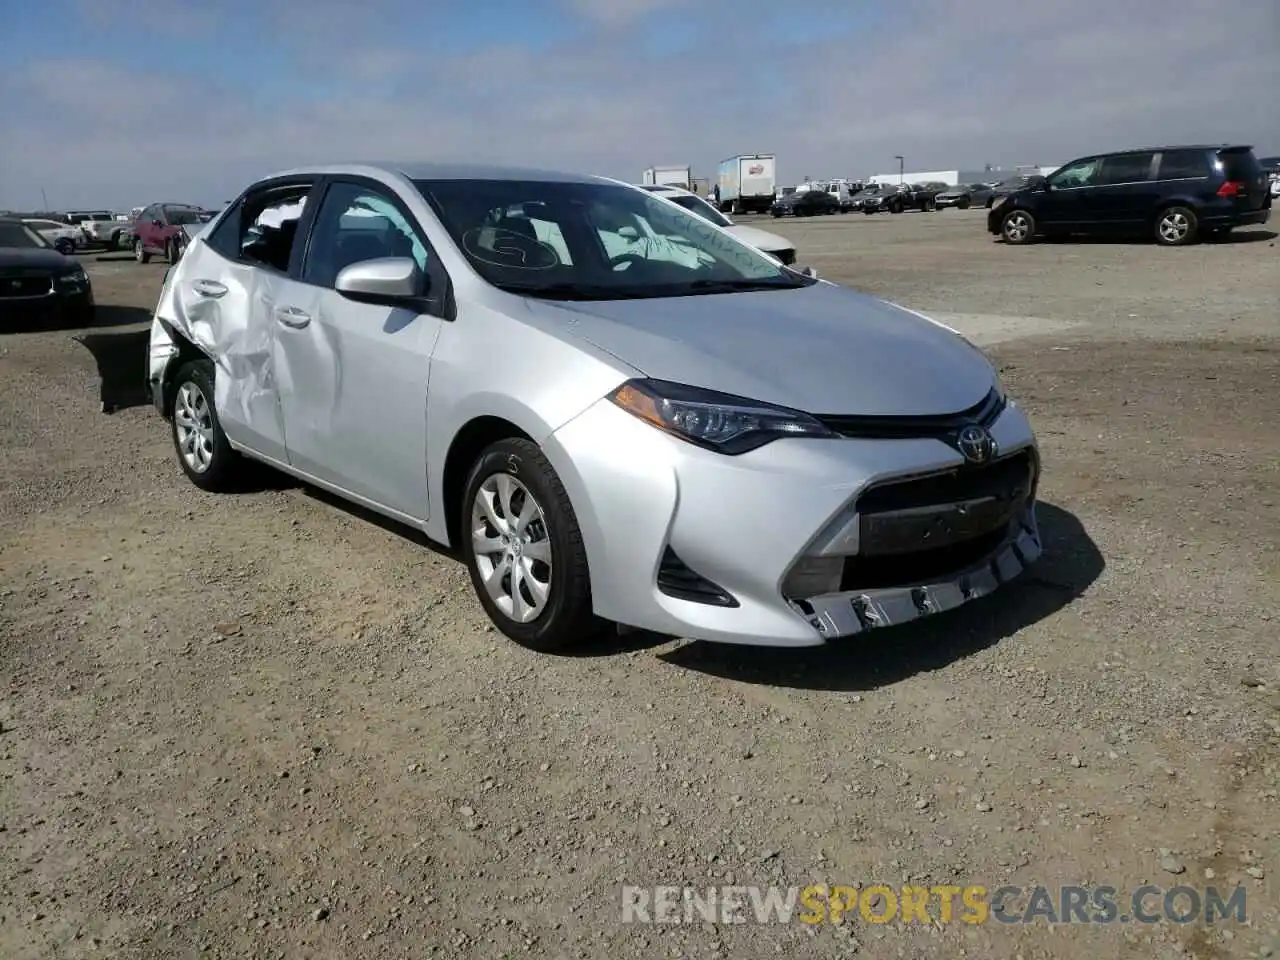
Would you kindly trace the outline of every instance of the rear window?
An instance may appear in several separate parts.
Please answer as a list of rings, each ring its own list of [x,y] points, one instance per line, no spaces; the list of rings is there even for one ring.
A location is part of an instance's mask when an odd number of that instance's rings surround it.
[[[1260,177],[1262,170],[1258,160],[1250,148],[1243,150],[1221,150],[1218,154],[1226,179],[1240,181],[1252,181]]]
[[[1163,152],[1160,163],[1159,179],[1175,179],[1204,178],[1209,176],[1212,171],[1206,150],[1175,150]]]

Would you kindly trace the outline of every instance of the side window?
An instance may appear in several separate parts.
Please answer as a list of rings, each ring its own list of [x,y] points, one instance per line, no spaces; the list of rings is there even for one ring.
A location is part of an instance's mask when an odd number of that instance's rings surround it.
[[[428,251],[427,246],[393,201],[376,190],[357,184],[337,182],[329,188],[316,216],[311,243],[301,277],[304,282],[332,288],[339,272],[348,265],[367,260],[391,257],[412,257],[424,274],[428,268]]]
[[[1207,178],[1211,171],[1209,159],[1204,151],[1190,150],[1165,151],[1162,155],[1158,171],[1158,180]]]
[[[226,258],[259,265],[282,272],[288,272],[296,235],[311,185],[300,184],[279,187],[247,196],[235,203],[208,237],[207,244]]]
[[[1057,171],[1049,178],[1049,182],[1054,188],[1061,189],[1075,188],[1096,185],[1100,164],[1100,158],[1091,158],[1071,163]]]
[[[1098,183],[1112,185],[1144,182],[1149,180],[1153,153],[1125,154],[1107,157],[1103,160]]]

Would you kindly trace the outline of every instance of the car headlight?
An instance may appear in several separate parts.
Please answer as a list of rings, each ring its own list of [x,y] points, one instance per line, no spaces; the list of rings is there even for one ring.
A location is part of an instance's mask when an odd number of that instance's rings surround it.
[[[815,418],[803,412],[718,392],[660,380],[631,379],[609,394],[608,399],[624,410],[658,428],[690,443],[728,455],[742,454],[784,437],[810,437],[833,438],[838,436]]]
[[[62,285],[73,288],[88,286],[88,276],[83,268],[78,268],[58,276],[58,282]]]

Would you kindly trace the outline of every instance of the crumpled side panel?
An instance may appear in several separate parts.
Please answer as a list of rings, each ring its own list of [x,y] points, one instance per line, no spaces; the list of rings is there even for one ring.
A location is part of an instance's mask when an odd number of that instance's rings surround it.
[[[270,321],[274,290],[280,281],[263,271],[228,261],[197,239],[169,275],[156,313],[211,358],[216,368],[214,404],[225,432],[232,441],[266,446],[265,452],[280,452],[269,449],[275,444],[283,445],[283,434],[273,366],[273,327]]]

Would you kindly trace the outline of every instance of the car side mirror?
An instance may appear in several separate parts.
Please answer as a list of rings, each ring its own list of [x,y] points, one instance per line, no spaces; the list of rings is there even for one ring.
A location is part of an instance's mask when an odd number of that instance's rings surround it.
[[[425,295],[427,288],[426,278],[413,259],[406,256],[365,260],[349,265],[339,272],[335,281],[335,290],[348,299],[359,302],[395,306],[406,306]]]
[[[812,279],[819,279],[818,271],[813,266],[805,266],[798,269],[797,273]]]
[[[639,239],[639,231],[633,226],[623,226],[617,231],[617,235],[622,238],[629,241],[635,241]]]

